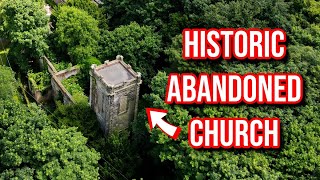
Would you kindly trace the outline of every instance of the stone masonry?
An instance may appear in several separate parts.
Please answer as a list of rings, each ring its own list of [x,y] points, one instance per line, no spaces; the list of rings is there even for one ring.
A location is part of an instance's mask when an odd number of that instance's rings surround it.
[[[135,120],[137,113],[139,93],[141,81],[141,74],[134,71],[133,70],[130,65],[126,64],[123,60],[123,56],[117,55],[116,60],[110,61],[105,61],[105,63],[99,66],[93,65],[91,66],[90,77],[90,93],[89,102],[91,106],[96,113],[102,129],[103,129],[106,135],[116,130],[124,130],[128,128],[131,122]]]

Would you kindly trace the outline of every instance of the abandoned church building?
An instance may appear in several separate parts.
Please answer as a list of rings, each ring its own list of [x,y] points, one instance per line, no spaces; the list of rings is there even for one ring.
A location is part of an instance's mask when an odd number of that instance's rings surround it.
[[[129,123],[135,120],[137,113],[138,104],[139,92],[141,82],[141,74],[134,71],[131,66],[125,63],[122,56],[118,55],[116,60],[111,61],[107,61],[103,64],[98,66],[94,65],[91,66],[90,77],[90,93],[89,102],[91,106],[97,115],[97,119],[99,120],[101,127],[104,131],[107,134],[115,130],[128,129]]]
[[[141,74],[134,71],[131,67],[123,61],[123,56],[118,55],[115,60],[107,61],[103,64],[98,66],[94,64],[91,67],[91,71],[86,73],[90,76],[90,87],[89,104],[96,114],[102,129],[106,135],[116,130],[126,130],[129,126],[136,118],[138,105],[140,85],[142,83]],[[62,102],[65,104],[76,103],[72,95],[63,84],[62,82],[67,79],[78,74],[80,70],[78,66],[74,66],[70,68],[58,71],[47,57],[43,57],[40,61],[43,67],[47,67],[48,71],[51,76],[51,83],[47,90],[43,92],[36,88],[34,80],[29,77],[29,89],[32,93],[38,103],[40,103],[52,98],[57,99],[61,98]]]

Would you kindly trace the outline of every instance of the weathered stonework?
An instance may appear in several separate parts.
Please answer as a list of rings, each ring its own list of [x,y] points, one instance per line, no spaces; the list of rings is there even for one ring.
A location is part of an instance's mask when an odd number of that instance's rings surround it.
[[[40,61],[41,66],[44,67],[44,64],[46,64],[48,71],[51,75],[51,85],[53,92],[50,94],[55,98],[59,97],[60,93],[61,93],[63,100],[64,104],[67,104],[74,103],[73,97],[71,95],[63,85],[61,81],[79,73],[80,71],[79,67],[78,66],[74,66],[69,69],[61,70],[63,71],[58,72],[50,61],[47,57],[43,57]]]
[[[93,65],[91,66],[90,77],[90,96],[89,101],[91,106],[96,113],[102,128],[106,134],[110,133],[116,130],[123,130],[128,128],[130,123],[135,120],[137,113],[138,102],[140,86],[141,82],[141,74],[136,72],[132,70],[131,66],[125,63],[122,56],[118,55],[116,60],[110,61],[105,61],[105,63],[99,66]]]

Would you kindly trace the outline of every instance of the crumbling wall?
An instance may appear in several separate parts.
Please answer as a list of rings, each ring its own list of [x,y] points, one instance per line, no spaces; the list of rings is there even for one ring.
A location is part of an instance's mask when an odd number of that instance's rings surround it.
[[[81,71],[80,70],[77,66],[74,66],[69,69],[67,69],[57,72],[59,73],[55,73],[55,76],[61,81],[77,74]]]
[[[51,82],[52,87],[53,91],[53,95],[55,98],[59,97],[60,93],[63,97],[63,100],[64,104],[74,103],[74,101],[71,95],[66,89],[61,82],[57,77],[56,75],[52,75]]]
[[[29,90],[32,94],[35,99],[36,102],[39,103],[45,102],[50,100],[52,98],[53,94],[53,93],[52,89],[48,88],[43,91],[43,92],[39,90],[36,89],[33,85],[29,79],[28,80],[28,84]]]
[[[78,66],[74,66],[69,69],[66,69],[58,72],[50,61],[47,57],[43,57],[44,62],[47,66],[48,70],[52,77],[51,78],[51,84],[53,92],[52,94],[54,98],[58,98],[60,94],[62,96],[64,104],[73,103],[74,103],[73,97],[72,96],[63,85],[61,81],[79,73],[80,72],[80,68]]]

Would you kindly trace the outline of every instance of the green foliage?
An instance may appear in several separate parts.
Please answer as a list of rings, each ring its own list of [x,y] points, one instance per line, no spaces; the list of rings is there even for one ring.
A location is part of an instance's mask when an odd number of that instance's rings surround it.
[[[102,37],[100,43],[100,59],[107,60],[105,59],[113,60],[116,56],[120,54],[124,56],[124,61],[132,66],[135,71],[140,72],[146,81],[154,75],[155,73],[154,69],[157,58],[160,58],[159,54],[161,50],[161,41],[160,37],[151,27],[147,26],[141,26],[134,22],[129,25],[125,26],[121,26],[112,31],[103,31]]]
[[[85,90],[83,91],[87,93],[88,94],[89,94],[90,82],[90,77],[89,73],[92,64],[100,65],[101,63],[102,62],[98,59],[94,57],[89,57],[89,58],[83,61],[80,65],[80,72],[82,72],[78,75],[79,79],[78,81],[79,85]]]
[[[181,0],[177,1],[163,0],[104,0],[102,7],[97,6],[90,0],[70,0],[56,7],[51,19],[53,27],[49,37],[48,19],[43,8],[43,1],[20,0],[16,1],[0,0],[0,37],[10,40],[8,57],[25,72],[31,69],[30,62],[34,62],[44,54],[66,60],[54,65],[59,71],[71,67],[71,63],[81,66],[81,73],[62,82],[75,100],[75,104],[65,105],[58,103],[51,119],[60,129],[52,128],[44,112],[32,104],[29,108],[14,102],[18,100],[17,85],[11,69],[0,66],[0,179],[34,179],[84,179],[97,178],[98,174],[97,164],[98,154],[85,146],[87,140],[72,127],[78,128],[89,140],[88,144],[100,152],[106,161],[101,161],[101,178],[122,179],[122,174],[129,178],[134,178],[193,179],[319,179],[320,175],[320,108],[320,87],[319,83],[320,75],[320,10],[319,2],[315,0],[267,0],[263,1],[251,0],[226,1],[202,0]],[[163,102],[168,73],[172,72],[210,73],[215,72],[234,72],[243,74],[249,72],[290,72],[299,73],[303,76],[305,97],[302,103],[297,106],[236,105],[238,106],[214,105],[192,106],[169,105]],[[287,31],[288,47],[287,58],[281,61],[255,62],[233,61],[185,61],[182,57],[182,29],[195,27],[216,28],[246,28],[250,27],[263,28],[283,28]],[[89,89],[89,71],[91,64],[98,64],[106,59],[113,60],[117,54],[123,55],[125,61],[137,71],[142,73],[144,85],[149,85],[150,89],[142,88],[146,93],[140,101],[137,121],[133,123],[131,134],[116,132],[105,139],[99,127],[95,114],[88,105],[88,100],[84,93]],[[276,151],[248,150],[242,151],[238,150],[198,151],[193,149],[188,145],[187,134],[187,124],[192,116],[209,117],[280,117],[282,124],[282,148]],[[156,127],[150,135],[145,112],[145,107],[168,109],[167,121],[183,128],[178,141],[172,141]],[[45,74],[41,72],[30,74],[40,90],[46,85]],[[6,51],[1,51],[0,56],[0,63],[4,64]],[[48,52],[47,39],[51,42],[50,49],[54,54]]]
[[[202,108],[195,106],[190,106],[168,105],[164,103],[165,87],[167,79],[165,73],[159,73],[153,79],[151,85],[152,93],[144,95],[145,107],[151,107],[164,109],[168,109],[167,121],[178,126],[182,127],[182,132],[177,142],[173,141],[158,129],[153,129],[150,142],[161,146],[154,146],[154,154],[160,157],[161,161],[172,161],[179,172],[180,177],[187,178],[193,177],[219,179],[244,179],[242,178],[265,179],[307,177],[311,179],[316,179],[319,175],[320,166],[315,162],[319,162],[320,153],[316,150],[320,148],[319,139],[320,141],[319,131],[320,115],[319,111],[320,103],[319,83],[320,73],[320,51],[311,47],[301,46],[288,46],[288,52],[289,56],[287,61],[262,63],[244,63],[237,61],[229,61],[215,62],[218,69],[222,72],[236,72],[242,74],[250,72],[293,72],[301,74],[304,78],[305,94],[304,104],[297,106],[265,106],[261,105],[257,106],[243,105],[234,106],[218,105],[207,105]],[[283,127],[282,135],[283,141],[282,150],[278,152],[268,151],[207,151],[198,151],[193,149],[188,145],[187,130],[187,125],[193,113],[200,117],[242,117],[250,119],[254,117],[280,117]],[[146,122],[145,112],[142,112],[144,117],[141,123]]]
[[[49,32],[48,18],[43,7],[43,2],[30,0],[18,0],[14,1],[8,0],[4,0],[1,2],[0,13],[0,22],[2,22],[0,26],[0,30],[2,37],[7,38],[10,42],[9,59],[19,65],[20,69],[26,72],[31,68],[29,61],[32,60],[38,60],[42,56],[43,56],[48,49],[48,46],[46,42],[46,38]]]
[[[293,29],[293,33],[290,37],[296,45],[288,47],[288,59],[281,61],[271,61],[267,63],[242,62],[238,61],[215,61],[214,64],[210,61],[202,62],[187,62],[181,58],[181,36],[177,36],[170,47],[166,49],[166,53],[171,66],[168,71],[185,72],[192,72],[196,73],[203,72],[235,72],[243,74],[250,72],[256,73],[261,72],[292,72],[301,74],[304,78],[305,92],[304,104],[297,106],[251,106],[247,105],[229,106],[205,106],[201,108],[194,106],[169,106],[163,102],[165,90],[165,86],[167,79],[165,73],[160,73],[153,78],[151,85],[152,93],[144,95],[144,107],[151,107],[167,109],[169,113],[165,118],[170,122],[183,128],[182,132],[177,143],[173,141],[157,129],[153,130],[150,142],[161,146],[154,146],[154,154],[160,157],[161,161],[173,161],[180,177],[187,178],[196,177],[202,179],[241,179],[245,178],[260,179],[273,179],[277,178],[290,179],[300,178],[315,179],[319,176],[320,166],[316,163],[319,162],[320,155],[317,150],[320,146],[319,141],[319,128],[320,118],[319,109],[320,105],[318,100],[320,97],[319,89],[320,51],[316,49],[318,46],[318,36],[317,25],[312,25],[308,27],[315,30],[306,35],[307,29],[297,26],[301,33]],[[187,124],[192,115],[203,117],[245,117],[249,119],[255,117],[279,117],[282,122],[282,128],[283,146],[281,150],[276,152],[270,151],[197,151],[190,148],[187,141]],[[145,112],[140,112],[139,119],[140,123],[146,122]],[[315,47],[315,48],[299,45],[300,43],[307,44]]]
[[[51,76],[47,70],[35,73],[31,72],[33,71],[28,72],[28,79],[31,83],[33,87],[33,89],[41,91],[43,91],[49,87],[51,82]]]
[[[96,115],[88,104],[86,101],[86,103],[82,103],[68,104],[65,105],[60,102],[56,102],[57,107],[53,114],[53,116],[51,116],[52,120],[60,127],[77,127],[78,130],[82,132],[83,135],[89,139],[89,142],[93,142],[100,137],[101,138],[102,133],[99,126],[98,122],[96,118]]]
[[[45,0],[45,3],[49,5],[54,8],[54,6],[55,8],[57,4],[53,1],[55,0]]]
[[[292,29],[292,33],[295,37],[292,41],[297,44],[303,44],[309,46],[314,46],[316,47],[320,45],[320,27],[319,25],[311,24],[310,26],[304,29],[302,27],[298,26],[294,26]]]
[[[6,65],[7,63],[7,54],[8,56],[9,49],[4,49],[6,50],[1,50],[0,53],[0,65]]]
[[[263,28],[267,27],[272,28],[283,28],[286,30],[290,30],[290,25],[288,19],[288,15],[289,3],[282,0],[278,1],[272,0],[259,1],[253,0],[239,0],[241,1],[219,2],[215,3],[208,6],[204,14],[204,20],[208,27],[212,27],[219,28],[226,27],[230,28],[231,27],[238,28],[243,27],[248,28],[250,27]]]
[[[73,97],[74,101],[78,103],[83,103],[87,104],[88,102],[88,97],[84,94],[84,90],[83,89],[78,83],[78,78],[77,76],[73,76],[66,79],[62,80],[62,84]]]
[[[200,61],[194,60],[196,61],[189,60],[187,61],[182,58],[182,35],[178,35],[173,38],[172,37],[172,42],[164,51],[168,58],[166,60],[170,66],[169,67],[167,71],[174,72],[182,72],[205,73],[209,73],[213,72],[218,71],[220,70],[216,63],[212,63],[212,61]]]
[[[80,63],[91,56],[96,54],[97,50],[98,43],[100,36],[97,19],[96,20],[85,11],[72,7],[64,6],[60,6],[57,11],[55,15],[57,20],[55,32],[56,36],[56,42],[61,51],[69,55],[73,63]]]
[[[131,177],[133,178],[136,172],[136,168],[138,167],[141,162],[141,160],[135,150],[136,148],[132,145],[128,139],[129,139],[129,134],[126,132],[115,132],[107,136],[105,147],[103,151],[104,159],[110,163],[104,162],[103,164],[104,166],[103,173],[106,177],[104,178],[111,179],[123,179],[123,176],[118,172],[122,172],[124,176],[129,178]]]
[[[63,5],[67,5],[71,7],[74,7],[79,9],[84,10],[90,14],[90,15],[95,17],[94,15],[99,11],[99,7],[93,2],[90,0],[68,0],[67,2],[62,4]]]
[[[109,26],[113,29],[118,27],[122,25],[127,25],[134,21],[135,22],[153,27],[158,31],[159,31],[165,41],[165,42],[170,41],[170,38],[181,32],[184,27],[187,27],[190,20],[188,17],[188,13],[183,13],[184,9],[182,1],[158,0],[147,0],[143,1],[129,0],[105,0],[103,7],[105,8],[107,18],[109,18]],[[194,2],[187,1],[190,4]]]
[[[52,179],[94,179],[98,178],[98,171],[97,164],[100,157],[98,153],[93,149],[89,149],[86,145],[87,140],[81,133],[77,132],[75,128],[60,129],[56,129],[51,126],[45,113],[40,108],[33,104],[28,107],[24,105],[7,101],[1,101],[0,104],[0,153],[0,179],[20,178]]]
[[[71,76],[73,77],[70,77],[66,79],[62,80],[62,83],[72,96],[73,95],[79,93],[83,93],[83,89],[81,87],[77,82],[78,80],[76,76]]]
[[[9,68],[5,66],[0,65],[0,100],[13,100],[17,101],[19,98],[19,94],[17,90],[18,86],[18,84],[15,79],[13,71]]]
[[[142,146],[140,154],[144,155],[148,148],[153,147],[153,151],[149,152],[155,157],[159,157],[163,164],[169,161],[174,163],[175,171],[179,178],[194,179],[292,179],[317,179],[319,175],[319,128],[319,70],[320,57],[319,50],[319,3],[313,0],[275,1],[276,0],[258,1],[254,0],[226,1],[201,0],[161,1],[154,0],[140,1],[113,1],[107,0],[104,6],[107,10],[110,21],[110,27],[117,29],[134,21],[154,27],[161,36],[163,41],[165,56],[157,59],[165,59],[166,63],[159,63],[167,73],[176,72],[210,73],[215,72],[235,72],[243,74],[249,72],[293,72],[302,74],[305,85],[305,102],[298,106],[250,106],[246,105],[232,106],[169,106],[163,102],[167,78],[166,73],[160,71],[150,83],[149,76],[145,77],[152,90],[144,96],[140,103],[138,119],[133,128],[133,134],[137,143]],[[255,62],[231,61],[185,61],[182,57],[182,41],[181,32],[183,28],[191,28],[193,27],[220,28],[246,28],[250,27],[263,28],[282,28],[286,30],[288,37],[288,58],[281,61]],[[279,117],[283,124],[283,148],[278,151],[196,151],[190,148],[187,141],[187,124],[191,116],[212,117],[244,117],[248,118],[257,117]],[[168,121],[183,128],[182,133],[177,141],[173,141],[156,128],[152,132],[149,145],[147,122],[144,107],[151,107],[167,109],[169,113],[166,117]],[[159,69],[157,65],[152,65],[154,73]],[[112,49],[113,43],[107,49]],[[102,44],[104,48],[109,45]],[[134,68],[134,63],[129,62]],[[119,50],[118,46],[114,51]],[[109,53],[99,53],[104,55]]]
[[[92,64],[100,65],[101,63],[102,62],[98,59],[94,57],[90,57],[88,58],[82,62],[81,67],[81,68],[86,70],[86,72],[89,72],[89,70]]]
[[[258,2],[255,0],[225,1],[203,0],[187,0],[173,1],[165,0],[161,1],[157,0],[135,1],[129,0],[122,1],[106,0],[104,6],[106,9],[107,15],[110,19],[110,27],[115,27],[128,24],[133,21],[134,21],[140,24],[144,24],[156,27],[160,32],[165,43],[170,43],[171,38],[181,33],[184,28],[201,27],[215,28],[226,27],[230,28],[245,27],[282,27],[289,31],[290,27],[288,23],[288,10],[290,3],[282,1],[269,0]]]
[[[303,44],[308,46],[312,46],[316,48],[320,47],[319,46],[320,39],[319,28],[320,30],[319,24],[320,20],[319,22],[320,13],[317,14],[315,10],[317,6],[312,6],[307,2],[312,2],[314,1],[305,1],[305,2],[301,7],[300,11],[296,12],[296,15],[295,15],[291,17],[293,26],[292,25],[292,30],[291,41],[295,44],[300,45],[298,44]],[[314,13],[310,14],[311,10]],[[320,4],[315,2],[313,3]]]
[[[306,10],[307,9],[308,14],[311,18],[315,18],[313,20],[318,23],[320,23],[320,2],[315,0],[304,0],[306,6],[307,6]]]
[[[105,29],[108,28],[107,22],[108,22],[103,13],[104,13],[104,9],[99,7],[99,6],[95,4],[92,0],[69,0],[65,2],[67,3],[63,3],[62,5],[66,5],[68,6],[75,7],[77,8],[85,11],[94,18],[99,21],[99,27],[101,27],[101,29]]]
[[[116,27],[121,25],[130,24],[130,22],[135,21],[142,24],[146,24],[156,26],[158,27],[164,23],[163,20],[168,17],[170,10],[174,8],[172,3],[168,0],[161,0],[163,1],[155,0],[138,1],[126,0],[105,0],[104,7],[108,13],[108,18],[110,18],[110,24]],[[175,3],[179,5],[179,2]]]
[[[96,115],[91,108],[87,103],[79,103],[64,105],[57,101],[57,108],[54,113],[51,117],[54,122],[61,128],[72,127],[77,127],[77,130],[81,131],[84,136],[88,138],[88,144],[95,149],[100,152],[104,160],[100,162],[102,162],[103,168],[101,169],[102,177],[109,179],[116,178],[122,178],[121,174],[118,173],[121,172],[127,177],[134,177],[136,169],[141,161],[134,147],[129,140],[129,136],[127,132],[115,132],[111,134],[105,139],[102,131],[100,128],[98,120],[96,119]]]
[[[52,63],[58,72],[63,70],[68,69],[72,67],[72,64],[69,62],[62,61],[58,63],[56,63],[52,62]]]

